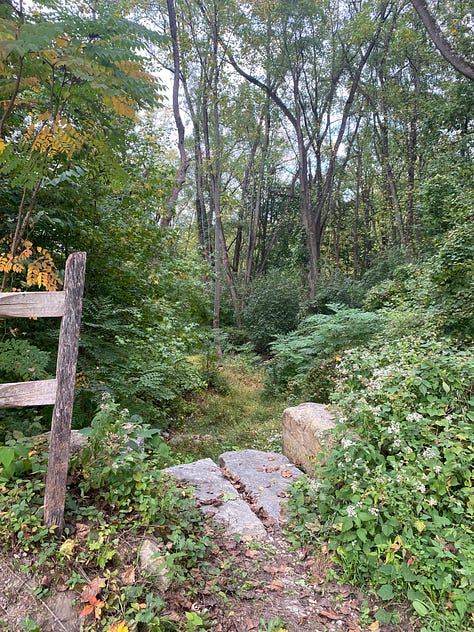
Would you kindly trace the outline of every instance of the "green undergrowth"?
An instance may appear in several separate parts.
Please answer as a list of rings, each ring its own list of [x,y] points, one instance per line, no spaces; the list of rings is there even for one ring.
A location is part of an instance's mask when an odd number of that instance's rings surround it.
[[[172,450],[179,460],[190,461],[208,457],[216,460],[221,453],[231,450],[252,448],[269,451],[281,451],[281,415],[286,405],[283,397],[279,396],[266,397],[263,393],[264,373],[262,369],[256,366],[246,355],[227,357],[218,371],[217,387],[198,395],[193,399],[189,416],[173,428]]]
[[[20,551],[18,572],[32,573],[42,578],[35,594],[45,601],[57,588],[73,590],[82,609],[82,631],[87,632],[97,631],[124,632],[131,630],[155,631],[209,629],[213,624],[205,610],[191,611],[192,601],[201,584],[212,588],[212,579],[219,571],[213,567],[213,557],[216,553],[215,534],[193,502],[188,489],[161,471],[171,462],[170,451],[156,433],[108,398],[93,419],[87,449],[72,458],[67,492],[64,534],[60,536],[43,524],[43,505],[46,458],[43,445],[27,440],[12,442],[7,448],[15,453],[3,451],[0,457],[0,546],[11,559]],[[158,547],[163,571],[171,586],[163,588],[154,575],[140,569],[139,549],[145,539],[151,539]],[[38,629],[30,619],[24,622],[28,629]],[[182,600],[167,597],[182,590]],[[144,436],[145,448],[140,446]]]
[[[338,384],[332,399],[339,412],[339,423],[332,448],[316,468],[314,481],[303,479],[296,484],[290,506],[292,521],[291,533],[295,542],[327,547],[340,565],[345,579],[373,590],[388,605],[376,614],[380,623],[390,623],[390,605],[407,598],[423,632],[474,631],[474,395],[473,386],[474,366],[472,348],[459,349],[448,339],[435,341],[411,336],[400,340],[344,352],[337,362]]]

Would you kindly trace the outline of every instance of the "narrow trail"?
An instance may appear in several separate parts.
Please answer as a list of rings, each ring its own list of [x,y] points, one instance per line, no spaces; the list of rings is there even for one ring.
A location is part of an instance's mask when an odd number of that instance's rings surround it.
[[[223,526],[224,530],[221,546],[230,556],[236,579],[234,590],[228,590],[226,608],[221,610],[212,599],[206,605],[219,611],[219,622],[212,628],[217,632],[244,632],[248,630],[280,629],[292,632],[360,632],[379,629],[379,623],[373,619],[378,604],[367,605],[363,595],[352,586],[327,580],[327,575],[332,565],[327,554],[316,555],[306,547],[295,552],[285,536],[286,506],[290,485],[303,474],[281,454],[250,450],[223,453],[215,464],[209,457],[190,464],[168,468],[171,474],[192,486],[197,504],[204,513]],[[386,625],[383,629],[387,632],[409,632],[413,629],[402,613],[400,626]],[[279,627],[261,628],[270,622]],[[365,613],[367,622],[367,626],[360,621]]]
[[[397,608],[401,623],[380,625],[375,616],[382,603],[366,596],[352,586],[336,582],[336,570],[324,545],[318,553],[308,547],[294,548],[285,533],[289,487],[302,473],[281,454],[281,416],[285,402],[261,399],[262,375],[248,367],[231,365],[223,368],[229,387],[225,392],[215,392],[195,406],[193,413],[168,439],[173,448],[193,462],[168,468],[168,472],[184,483],[193,486],[196,503],[208,520],[209,534],[215,546],[207,568],[193,569],[194,584],[173,585],[161,594],[168,606],[164,614],[170,622],[176,621],[176,627],[162,629],[183,629],[183,615],[188,612],[205,613],[205,624],[192,629],[219,632],[361,632],[377,630],[388,632],[415,632],[402,606]],[[19,551],[14,557],[0,556],[0,631],[17,632],[25,628],[19,624],[28,617],[41,622],[37,632],[78,632],[83,628],[79,615],[81,604],[77,593],[60,584],[42,598],[42,578],[35,574],[36,560]],[[132,555],[130,562],[139,583],[140,571],[136,556],[142,541],[132,537],[127,543]]]

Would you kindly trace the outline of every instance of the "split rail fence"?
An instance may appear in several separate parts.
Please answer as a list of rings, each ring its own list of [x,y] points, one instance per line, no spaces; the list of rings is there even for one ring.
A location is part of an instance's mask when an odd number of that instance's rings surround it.
[[[64,526],[64,513],[69,456],[69,448],[76,376],[76,368],[82,310],[86,261],[86,253],[78,252],[70,255],[66,262],[64,285],[63,291],[51,292],[12,292],[0,293],[0,318],[11,317],[26,317],[30,318],[61,317],[56,372],[54,379],[18,383],[0,384],[0,408],[40,406],[54,404],[52,419],[44,503],[44,521],[47,526],[57,528],[61,533]]]

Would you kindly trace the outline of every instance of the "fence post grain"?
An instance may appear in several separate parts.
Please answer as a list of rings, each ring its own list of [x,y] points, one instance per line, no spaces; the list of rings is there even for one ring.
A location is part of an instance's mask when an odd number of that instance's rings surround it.
[[[44,520],[47,527],[56,527],[58,532],[62,532],[64,525],[64,513],[69,457],[69,452],[76,372],[76,365],[79,341],[85,273],[86,253],[78,252],[70,255],[66,263],[64,287],[64,313],[61,322],[59,340],[56,376],[57,386],[56,399],[53,411],[44,503]]]

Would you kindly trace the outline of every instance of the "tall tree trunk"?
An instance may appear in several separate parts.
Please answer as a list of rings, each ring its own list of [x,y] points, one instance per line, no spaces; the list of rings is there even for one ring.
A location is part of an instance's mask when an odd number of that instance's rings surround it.
[[[180,74],[180,58],[177,27],[176,14],[174,0],[167,0],[167,6],[171,38],[173,55],[173,95],[172,99],[173,107],[173,113],[178,135],[178,147],[180,158],[180,164],[176,174],[172,189],[166,205],[166,213],[160,218],[160,227],[167,227],[170,225],[174,212],[179,194],[184,184],[187,172],[190,162],[186,154],[184,142],[185,140],[185,129],[180,115],[179,100]]]
[[[196,189],[195,198],[196,219],[199,245],[201,250],[202,257],[206,262],[210,259],[212,251],[212,241],[211,236],[212,224],[210,225],[204,192],[205,190],[205,170],[203,156],[201,122],[200,121],[193,103],[186,79],[182,76],[182,83],[187,105],[193,125],[195,176],[195,185]]]
[[[391,199],[391,203],[390,207],[394,215],[399,242],[406,251],[408,246],[405,230],[397,184],[390,159],[390,154],[388,128],[386,121],[386,114],[382,111],[383,120],[377,112],[375,118],[379,141],[379,150],[377,153],[385,179],[389,198]]]
[[[354,205],[354,215],[353,238],[353,278],[356,279],[360,276],[360,255],[359,232],[361,192],[362,155],[360,151],[357,154],[356,179],[356,195]]]
[[[246,265],[245,284],[249,285],[252,275],[254,264],[254,258],[257,240],[257,234],[260,221],[262,198],[264,184],[265,162],[267,155],[270,139],[270,121],[269,106],[268,99],[265,106],[264,121],[264,138],[261,151],[260,163],[256,183],[256,189],[255,204],[252,210],[252,216],[249,225],[248,247],[247,250]]]
[[[410,128],[408,146],[408,167],[407,172],[408,184],[407,207],[407,238],[412,249],[414,242],[415,220],[415,188],[416,174],[418,159],[418,136],[419,114],[419,105],[421,90],[421,83],[420,70],[421,62],[419,52],[417,49],[415,59],[410,63],[412,79],[414,90],[412,115],[410,121]]]

